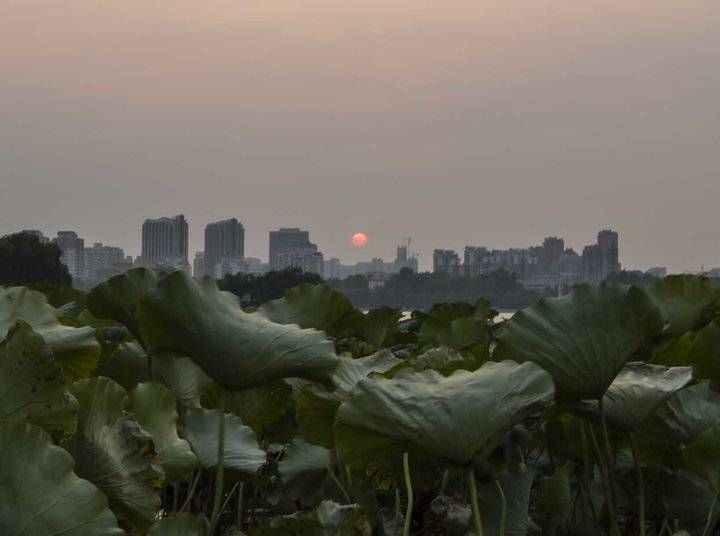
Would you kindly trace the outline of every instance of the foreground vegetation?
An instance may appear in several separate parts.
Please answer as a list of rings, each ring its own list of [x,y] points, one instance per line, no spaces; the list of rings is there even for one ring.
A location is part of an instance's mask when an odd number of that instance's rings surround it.
[[[684,531],[694,536],[716,535],[720,513],[720,285],[692,275],[668,277],[641,288],[610,284],[578,287],[567,297],[542,300],[500,324],[487,302],[440,304],[403,322],[395,309],[380,308],[363,315],[341,293],[320,285],[304,284],[251,311],[241,309],[237,297],[178,271],[164,276],[138,268],[98,286],[86,298],[55,309],[41,292],[17,286],[0,290],[0,535],[302,535],[379,535],[674,534]]]

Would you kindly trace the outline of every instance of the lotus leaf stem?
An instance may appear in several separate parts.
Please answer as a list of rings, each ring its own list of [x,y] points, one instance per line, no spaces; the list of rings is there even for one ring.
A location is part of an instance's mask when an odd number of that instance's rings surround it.
[[[472,513],[475,531],[475,536],[484,536],[481,515],[478,500],[477,488],[476,484],[474,467],[468,468],[468,477],[470,489]]]
[[[393,531],[393,536],[397,536],[401,521],[401,503],[400,490],[396,486],[395,491],[395,521]]]
[[[715,495],[715,496],[711,505],[707,516],[707,520],[703,531],[701,536],[706,536],[711,533],[712,525],[712,520],[714,515],[714,511],[720,497],[720,489]]]
[[[501,503],[501,515],[499,529],[499,536],[505,536],[505,531],[507,512],[507,502],[506,497],[502,488],[500,481],[496,479],[495,481],[494,481],[500,497]]]
[[[604,408],[603,398],[601,397],[598,403],[605,447],[607,458],[608,480],[610,488],[610,494],[612,498],[612,507],[614,511],[613,513],[615,522],[613,526],[615,531],[619,533],[617,522],[618,518],[616,506],[617,502],[614,481],[614,452],[610,440]]]
[[[584,509],[586,513],[590,510],[594,522],[597,522],[597,518],[590,494],[591,467],[590,462],[590,455],[587,437],[586,428],[588,424],[582,420],[580,429],[581,435],[581,440],[583,451],[583,497],[585,505]]]
[[[236,519],[236,524],[240,530],[242,530],[243,510],[243,501],[245,482],[241,482],[238,492],[237,506]]]
[[[228,503],[232,497],[235,491],[238,487],[240,483],[236,483],[233,487],[228,495],[223,502],[223,503],[220,509],[220,515],[224,511],[227,506]]]
[[[352,501],[348,493],[345,488],[337,477],[332,469],[328,467],[328,472],[330,476],[333,481],[337,486],[343,495],[345,499],[347,504],[351,504]]]
[[[219,413],[218,432],[218,443],[215,492],[211,517],[209,533],[211,536],[215,534],[221,511],[221,504],[223,495],[224,473],[225,419],[225,393],[224,389],[220,389],[218,409]]]
[[[439,495],[441,496],[445,494],[446,489],[449,477],[449,471],[445,470],[443,474],[442,480],[441,483],[440,491]]]
[[[634,438],[630,432],[628,435],[637,477],[639,518],[640,532],[640,536],[645,536],[646,533],[645,528],[645,504],[643,475]]]
[[[180,509],[180,513],[181,512],[185,511],[190,504],[193,497],[201,475],[201,471],[198,471],[195,476],[190,486],[185,500],[183,504]]]
[[[406,513],[403,531],[403,536],[409,536],[410,534],[413,506],[414,499],[409,465],[409,456],[406,451],[403,455],[403,466],[407,497],[407,504]]]
[[[588,428],[592,442],[601,471],[601,474],[605,490],[606,502],[608,506],[608,511],[610,518],[610,530],[611,534],[618,534],[616,515],[613,498],[611,493],[608,472],[608,467],[598,443],[597,438],[592,425],[589,425]]]

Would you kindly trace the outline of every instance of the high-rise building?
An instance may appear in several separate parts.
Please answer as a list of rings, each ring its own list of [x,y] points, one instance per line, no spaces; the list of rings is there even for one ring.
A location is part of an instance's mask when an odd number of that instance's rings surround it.
[[[101,243],[94,243],[92,247],[88,248],[84,248],[84,277],[87,282],[91,284],[97,283],[103,281],[112,276],[121,273],[127,268],[128,262],[122,249],[118,247],[108,246]]]
[[[598,284],[603,281],[602,260],[601,248],[596,244],[586,246],[583,250],[582,259],[582,266],[581,279],[585,282],[594,284]]]
[[[461,267],[460,263],[460,259],[457,253],[453,250],[435,249],[433,255],[433,272],[438,273],[446,273],[455,276],[460,275],[460,271]]]
[[[617,232],[610,230],[603,230],[598,233],[597,239],[597,243],[600,249],[601,259],[601,271],[603,275],[603,280],[613,273],[620,271],[619,254],[619,240]]]
[[[187,270],[189,266],[188,259],[188,239],[189,233],[188,224],[183,214],[171,218],[167,217],[145,220],[142,227],[142,258],[153,265],[158,266],[163,266]]]
[[[300,230],[299,228],[281,228],[276,231],[270,231],[269,236],[269,265],[271,270],[279,270],[284,268],[280,265],[286,262],[281,263],[279,259],[281,254],[292,252],[298,248],[314,248],[317,253],[317,247],[309,241],[309,232]]]
[[[204,259],[204,252],[200,251],[201,252],[196,252],[193,262],[193,277],[200,278],[206,275],[206,271]]]
[[[244,258],[245,231],[243,225],[235,218],[208,224],[205,229],[204,257],[205,271],[208,275],[215,275],[217,265],[223,261],[226,257],[234,259],[233,263],[240,261]]]
[[[293,267],[299,268],[306,272],[315,273],[322,276],[324,272],[324,261],[323,254],[319,252],[315,244],[308,244],[308,245],[284,248],[275,254],[275,270],[281,270]]]
[[[61,252],[61,262],[66,265],[73,280],[81,280],[84,275],[84,240],[78,237],[77,233],[73,231],[59,231],[56,238],[54,240]]]

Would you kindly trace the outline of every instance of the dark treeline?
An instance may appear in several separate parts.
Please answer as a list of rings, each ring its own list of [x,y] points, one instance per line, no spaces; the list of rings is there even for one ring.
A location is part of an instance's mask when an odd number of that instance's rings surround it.
[[[317,284],[324,282],[318,274],[304,272],[299,268],[289,268],[281,271],[272,271],[262,275],[241,274],[225,275],[218,283],[219,288],[237,295],[243,306],[257,306],[268,301],[280,298],[290,289],[304,283]]]
[[[381,287],[371,288],[368,279],[363,275],[352,276],[342,280],[328,280],[327,284],[347,295],[356,307],[369,309],[379,307],[384,305],[402,309],[429,309],[434,303],[449,302],[474,302],[482,297],[488,299],[495,308],[512,310],[524,307],[538,300],[541,296],[536,292],[524,288],[514,274],[501,270],[496,271],[477,277],[453,277],[443,273],[416,273],[404,268],[400,273],[392,275]]]
[[[29,233],[17,233],[0,237],[0,286],[14,286],[29,285],[35,283],[68,287],[71,285],[71,277],[65,265],[60,262],[61,253],[56,244],[49,242],[45,243],[41,242],[38,237]]]

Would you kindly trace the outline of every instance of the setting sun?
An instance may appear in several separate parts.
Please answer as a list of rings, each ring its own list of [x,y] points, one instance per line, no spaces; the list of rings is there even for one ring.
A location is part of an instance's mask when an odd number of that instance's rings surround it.
[[[362,233],[355,233],[352,238],[352,242],[353,246],[358,247],[363,247],[367,244],[368,240],[368,238],[366,234]]]

